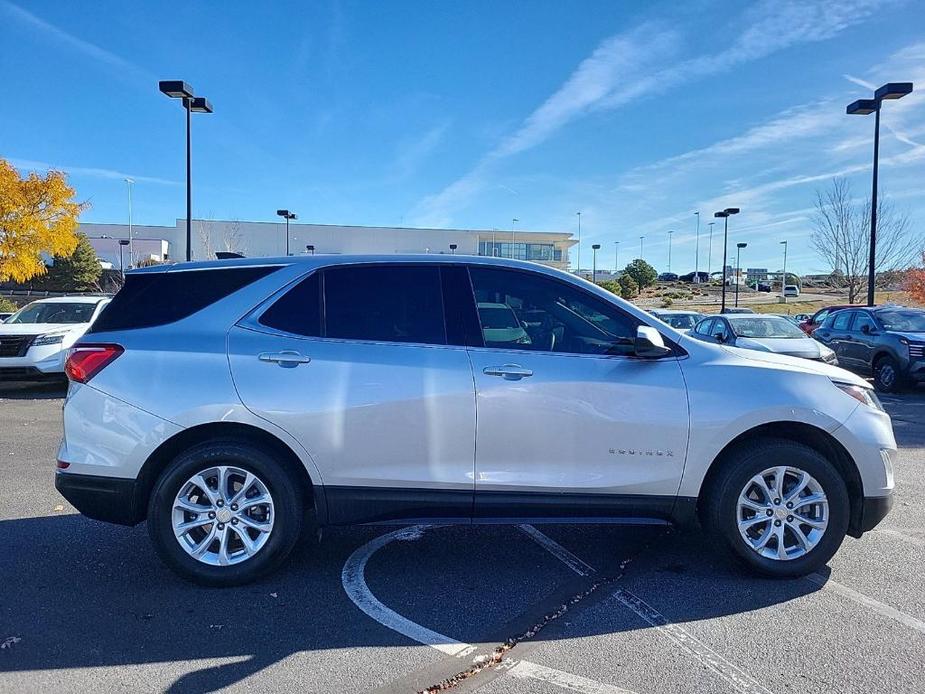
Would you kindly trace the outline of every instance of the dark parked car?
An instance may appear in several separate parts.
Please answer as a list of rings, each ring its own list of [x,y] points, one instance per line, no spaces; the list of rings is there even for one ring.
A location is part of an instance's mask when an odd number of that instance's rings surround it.
[[[680,275],[678,279],[683,282],[691,283],[695,281],[695,277],[699,275],[699,283],[708,283],[710,279],[709,273],[702,271],[699,272],[692,272]]]
[[[840,365],[859,372],[873,375],[876,388],[883,392],[895,392],[913,384],[925,381],[925,310],[893,306],[844,309],[829,314],[822,326],[815,330],[812,336],[835,351]]]
[[[808,335],[812,335],[817,328],[822,325],[828,316],[837,311],[847,308],[859,308],[860,306],[856,304],[849,304],[847,305],[837,305],[829,306],[819,310],[810,318],[800,324],[801,329]]]
[[[677,281],[679,278],[677,274],[668,272],[665,272],[658,275],[658,281]]]

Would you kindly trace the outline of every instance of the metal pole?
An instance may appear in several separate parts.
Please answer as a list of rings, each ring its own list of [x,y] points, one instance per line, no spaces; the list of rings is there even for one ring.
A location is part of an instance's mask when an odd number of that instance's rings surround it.
[[[668,243],[668,273],[671,273],[671,261],[672,239],[673,231],[669,231],[668,234],[669,238]]]
[[[514,257],[515,235],[515,224],[517,220],[515,217],[512,221],[512,234],[511,241],[510,258],[513,259]]]
[[[618,271],[618,267],[619,247],[620,241],[615,241],[615,254],[614,271],[615,275]]]
[[[576,266],[577,273],[580,277],[581,253],[581,212],[577,212],[578,222],[578,229],[577,252],[577,268]]]
[[[711,222],[708,224],[709,228],[709,233],[708,256],[708,268],[707,272],[709,281],[711,273],[712,247],[712,236],[713,232],[714,222]]]
[[[596,255],[597,249],[592,247],[593,260],[592,261],[592,282],[596,283]]]
[[[124,283],[125,278],[124,265],[123,254],[123,250],[124,246],[120,243],[119,245],[120,255],[120,274],[122,279]]]
[[[696,231],[695,254],[695,266],[694,283],[700,283],[699,272],[699,241],[700,219],[700,213],[695,211],[696,219]]]
[[[740,260],[741,248],[737,248],[737,261],[735,277],[736,278],[735,297],[735,307],[738,307],[739,289],[741,270]]]
[[[134,182],[131,178],[126,178],[128,198],[128,209],[129,231],[129,235],[130,267],[133,267],[134,261],[133,238],[133,227],[132,204],[132,186]]]
[[[191,144],[191,106],[192,100],[184,97],[183,101],[186,112],[186,182],[187,186],[186,197],[187,208],[186,223],[186,261],[192,260],[191,247]]]
[[[867,306],[874,306],[876,270],[876,241],[877,221],[879,138],[881,101],[877,98],[876,104],[873,164],[873,170],[871,204],[870,239],[868,277]]]
[[[727,261],[727,250],[728,228],[728,215],[724,219],[724,231],[723,252],[722,275],[721,308],[720,313],[724,313],[726,304],[726,285],[727,275],[726,271]]]
[[[786,269],[787,255],[788,243],[789,242],[785,241],[780,242],[784,245],[784,254],[783,261],[782,280],[781,296],[785,297],[784,287],[786,283],[787,275]]]
[[[640,236],[640,259],[643,259],[643,244],[644,236]]]
[[[287,213],[286,217],[286,255],[288,258],[290,254],[289,235],[289,222],[290,218]]]

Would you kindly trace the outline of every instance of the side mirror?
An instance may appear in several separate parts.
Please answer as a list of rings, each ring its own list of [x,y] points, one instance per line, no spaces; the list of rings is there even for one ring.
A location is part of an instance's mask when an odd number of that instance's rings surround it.
[[[725,342],[725,333],[723,332],[715,332],[714,337],[718,342],[723,343]]]
[[[650,326],[638,326],[634,346],[635,356],[642,358],[659,358],[669,354],[673,351],[664,344],[664,340],[658,330]]]
[[[866,335],[872,334],[872,330],[870,325],[868,324],[864,324],[861,328],[861,332]]]

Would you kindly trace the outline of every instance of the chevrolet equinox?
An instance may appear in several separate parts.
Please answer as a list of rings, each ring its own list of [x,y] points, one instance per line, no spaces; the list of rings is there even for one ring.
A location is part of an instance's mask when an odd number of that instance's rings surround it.
[[[865,380],[828,364],[696,341],[592,283],[538,264],[492,258],[437,255],[319,256],[276,259],[239,259],[151,267],[129,272],[124,286],[67,356],[69,384],[56,477],[58,491],[87,517],[131,526],[146,519],[151,542],[163,561],[184,578],[208,585],[239,585],[276,568],[286,559],[305,527],[376,523],[700,523],[754,571],[776,577],[804,575],[829,561],[847,534],[858,537],[885,517],[892,500],[895,443],[890,419]],[[504,312],[512,321],[504,330],[489,322]]]

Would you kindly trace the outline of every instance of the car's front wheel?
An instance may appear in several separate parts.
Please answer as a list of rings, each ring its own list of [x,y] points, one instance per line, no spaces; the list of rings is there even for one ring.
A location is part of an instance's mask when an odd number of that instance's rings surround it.
[[[720,535],[735,554],[756,572],[773,577],[803,576],[816,570],[830,560],[842,543],[849,525],[850,502],[845,482],[832,464],[816,450],[797,442],[768,438],[742,446],[726,458],[706,502],[706,518],[709,528]]]
[[[881,392],[888,393],[894,393],[903,390],[906,384],[898,363],[893,357],[885,356],[877,360],[873,370],[874,374],[874,384],[876,389]]]
[[[157,553],[166,564],[184,578],[203,585],[228,586],[247,583],[276,568],[289,554],[301,534],[302,498],[300,485],[280,460],[249,443],[234,441],[214,441],[195,446],[179,455],[167,468],[156,483],[149,502],[148,531]]]

